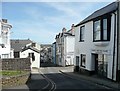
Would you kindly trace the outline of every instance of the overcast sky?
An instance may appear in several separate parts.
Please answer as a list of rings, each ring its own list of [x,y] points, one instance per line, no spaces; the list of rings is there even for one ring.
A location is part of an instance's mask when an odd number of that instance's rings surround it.
[[[95,2],[96,0],[91,1],[89,0],[55,0],[23,0],[25,1],[19,0],[2,0],[5,2],[2,2],[2,18],[8,19],[8,22],[12,24],[13,28],[11,30],[11,38],[14,39],[28,39],[28,38],[34,41],[41,43],[46,43],[44,44],[53,43],[55,40],[55,35],[61,32],[62,28],[65,27],[68,31],[73,23],[76,24],[80,22],[80,21],[84,19],[92,13],[97,10],[109,4],[116,0],[106,0],[106,2],[103,2],[103,0],[99,0],[99,2]],[[0,6],[1,8],[1,4]],[[9,1],[11,2],[8,2]],[[60,1],[62,2],[59,2]]]

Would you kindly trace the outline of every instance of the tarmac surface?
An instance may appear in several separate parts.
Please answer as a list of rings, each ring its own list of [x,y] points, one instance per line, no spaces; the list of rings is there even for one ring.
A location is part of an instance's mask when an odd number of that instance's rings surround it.
[[[63,67],[59,67],[51,63],[45,63],[38,69],[32,69],[31,74],[31,78],[26,84],[9,88],[5,89],[2,90],[5,91],[11,91],[15,90],[20,91],[50,91],[67,90],[73,90],[71,91],[76,90],[78,91],[83,90],[81,91],[86,90],[99,90],[99,91],[103,90],[108,91],[106,90],[112,91],[110,90],[115,91],[119,91],[120,89],[120,83],[114,82],[111,81],[111,80],[100,78],[96,76],[88,76],[80,74],[73,72],[73,66]]]
[[[111,80],[106,79],[108,78],[100,78],[100,77],[96,75],[93,76],[89,76],[81,74],[74,72],[73,71],[73,67],[68,68],[70,69],[64,70],[58,70],[61,72],[65,75],[72,78],[79,79],[87,80],[87,81],[100,85],[110,89],[116,90],[120,90],[120,83],[111,81]]]

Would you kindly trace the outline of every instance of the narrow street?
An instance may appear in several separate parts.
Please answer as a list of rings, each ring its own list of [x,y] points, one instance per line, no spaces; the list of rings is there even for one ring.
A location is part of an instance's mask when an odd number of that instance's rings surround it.
[[[99,89],[110,89],[105,87],[104,88],[101,84],[101,86],[97,84],[90,82],[86,80],[73,78],[71,77],[69,77],[61,73],[59,70],[65,69],[65,67],[49,67],[49,66],[53,66],[54,65],[49,64],[51,65],[48,65],[48,67],[47,67],[47,63],[42,64],[45,66],[41,68],[40,69],[40,70],[44,75],[50,79],[55,83],[55,87],[54,90],[56,91],[60,89],[64,89],[68,90],[73,89],[80,89],[78,90],[82,89],[80,90],[84,89],[88,90],[89,89],[96,89],[94,90]]]

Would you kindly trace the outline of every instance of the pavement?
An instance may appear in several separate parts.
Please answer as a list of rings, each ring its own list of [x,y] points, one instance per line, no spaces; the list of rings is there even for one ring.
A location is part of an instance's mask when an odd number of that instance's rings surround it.
[[[114,82],[110,80],[103,78],[101,78],[97,76],[89,76],[78,73],[73,71],[73,66],[71,67],[67,67],[67,69],[62,70],[58,70],[65,75],[74,79],[79,79],[77,80],[81,79],[89,81],[99,85],[102,85],[109,88],[115,89],[119,90],[117,89],[120,89],[120,83],[116,82]]]

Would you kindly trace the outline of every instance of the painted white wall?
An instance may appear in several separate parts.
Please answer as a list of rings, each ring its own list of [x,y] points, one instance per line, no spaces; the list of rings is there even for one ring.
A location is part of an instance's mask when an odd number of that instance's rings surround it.
[[[14,49],[11,49],[10,52],[10,58],[14,58]]]
[[[5,48],[2,48],[0,45],[0,54],[1,58],[5,58],[4,57],[3,55],[7,54],[9,56],[6,58],[11,58],[10,53],[10,48],[11,50],[10,45],[10,33],[11,25],[7,24],[9,23],[4,23],[1,21],[0,20],[0,44],[4,44],[5,46]],[[8,30],[7,37],[7,43],[4,43],[2,40],[2,34],[1,36],[2,27],[1,26],[4,25],[8,27],[6,29]]]
[[[34,53],[35,57],[35,61],[32,61],[31,67],[35,67],[39,68],[40,66],[40,53],[38,53],[30,49],[26,50],[20,53],[20,58],[24,58],[28,57],[29,53]]]
[[[82,59],[80,58],[80,54],[86,54],[86,68],[83,68],[90,71],[94,70],[94,63],[92,59],[92,55],[90,54],[95,53],[93,50],[107,50],[109,51],[105,53],[105,52],[102,53],[107,55],[108,63],[108,73],[107,77],[111,79],[112,75],[112,73],[110,72],[112,72],[113,56],[113,52],[114,36],[114,16],[115,18],[114,14],[112,14],[111,23],[112,21],[111,26],[111,37],[110,41],[105,43],[103,42],[93,42],[93,21],[91,21],[77,27],[75,27],[75,48],[74,46],[75,51],[74,56],[75,54],[74,64],[76,64],[76,56],[79,56],[80,59],[78,60]],[[80,36],[80,27],[82,26],[85,25],[85,30],[84,34],[85,34],[84,42],[79,42]],[[116,59],[115,62],[114,72],[117,72],[115,71],[116,67]],[[114,73],[114,80],[116,79],[115,76],[116,78],[116,73]],[[99,54],[101,53],[96,53]],[[79,65],[80,67],[80,62]]]
[[[67,61],[66,66],[68,62],[68,65],[73,65],[73,60],[74,62],[73,58],[74,60],[74,48],[75,40],[75,36],[67,36],[66,39],[66,50],[65,48],[66,52],[65,55],[66,53],[66,59]]]
[[[62,66],[73,65],[75,65],[73,63],[74,59],[73,61],[74,57],[74,46],[75,40],[75,36],[68,36],[64,37],[64,51],[63,55],[64,57],[62,59]]]

